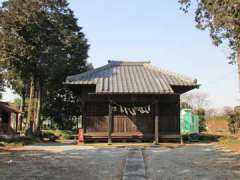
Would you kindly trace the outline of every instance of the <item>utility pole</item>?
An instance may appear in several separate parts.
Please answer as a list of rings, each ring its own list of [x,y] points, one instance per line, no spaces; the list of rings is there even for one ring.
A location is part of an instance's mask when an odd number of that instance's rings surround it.
[[[238,77],[239,83],[238,81],[239,85],[239,94],[240,92],[240,48],[238,48],[236,54],[236,61],[237,65]]]

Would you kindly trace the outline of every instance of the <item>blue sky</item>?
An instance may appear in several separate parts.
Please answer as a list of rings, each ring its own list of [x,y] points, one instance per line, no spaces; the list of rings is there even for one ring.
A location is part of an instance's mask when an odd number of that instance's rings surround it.
[[[222,47],[218,48],[213,46],[207,31],[201,31],[195,28],[194,17],[193,10],[188,15],[179,10],[179,5],[176,0],[167,1],[147,0],[120,0],[116,1],[110,0],[69,0],[71,9],[73,10],[80,26],[82,26],[90,45],[89,57],[89,61],[96,67],[106,64],[108,59],[117,60],[150,60],[153,65],[187,75],[197,79],[201,86],[200,90],[209,94],[212,107],[220,107],[228,105],[235,105],[240,102],[237,78],[236,67],[227,64],[227,48]],[[6,96],[10,97],[9,92]]]

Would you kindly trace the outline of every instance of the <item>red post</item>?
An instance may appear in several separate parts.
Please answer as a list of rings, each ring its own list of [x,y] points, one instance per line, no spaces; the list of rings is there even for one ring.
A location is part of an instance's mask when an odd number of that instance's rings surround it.
[[[84,143],[84,134],[83,136],[84,132],[84,129],[83,128],[79,128],[78,131],[78,143]]]

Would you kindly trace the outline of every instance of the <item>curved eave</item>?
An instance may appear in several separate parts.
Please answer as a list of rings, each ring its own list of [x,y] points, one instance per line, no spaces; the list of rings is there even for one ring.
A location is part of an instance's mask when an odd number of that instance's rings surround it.
[[[193,85],[195,84],[191,85],[171,85],[171,86],[175,93],[181,94],[185,93],[194,89],[197,89],[201,86],[198,84]]]

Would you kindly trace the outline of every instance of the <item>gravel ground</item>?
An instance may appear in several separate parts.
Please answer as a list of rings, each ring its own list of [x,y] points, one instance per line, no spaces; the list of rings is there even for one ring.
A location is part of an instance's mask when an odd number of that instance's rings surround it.
[[[25,151],[8,153],[4,152],[0,152],[0,180],[76,180],[120,180],[122,179],[125,163],[128,156],[129,149],[127,148],[96,149],[77,146],[72,145],[58,146],[47,144],[41,146],[42,145],[28,146]],[[139,149],[139,151],[143,154],[146,178],[150,180],[236,180],[240,180],[240,155],[238,155],[218,149],[212,145],[205,145],[191,145],[174,148],[167,148],[167,147]],[[42,151],[35,151],[38,149]],[[130,167],[134,169],[131,165]]]
[[[147,179],[152,180],[240,180],[240,156],[230,152],[221,150],[211,145],[194,145],[185,147],[173,149],[150,149],[144,150],[144,154],[146,173]]]
[[[6,155],[0,154],[0,180],[67,180],[108,180],[121,179],[126,157],[127,157],[127,149],[105,149],[95,150],[92,149],[88,150],[70,150],[58,153],[36,152],[28,152]]]

